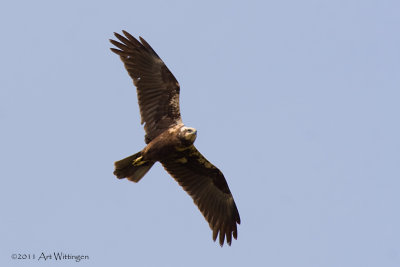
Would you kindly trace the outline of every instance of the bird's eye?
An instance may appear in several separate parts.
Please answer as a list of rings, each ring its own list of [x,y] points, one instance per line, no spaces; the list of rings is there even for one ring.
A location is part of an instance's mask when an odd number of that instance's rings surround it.
[[[187,132],[191,133],[192,131],[192,129],[188,129]]]

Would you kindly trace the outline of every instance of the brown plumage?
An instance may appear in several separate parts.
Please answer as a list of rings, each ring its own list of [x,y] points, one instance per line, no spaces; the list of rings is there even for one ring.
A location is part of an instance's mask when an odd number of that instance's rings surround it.
[[[232,195],[222,172],[205,158],[193,145],[198,132],[193,128],[187,127],[182,123],[179,106],[179,98],[180,86],[176,79],[153,49],[143,38],[139,37],[140,42],[127,32],[123,31],[124,36],[115,33],[116,38],[120,41],[111,40],[109,41],[119,49],[111,48],[113,52],[119,55],[134,83],[137,89],[138,100],[142,123],[146,132],[145,141],[147,145],[142,151],[116,162],[114,174],[119,178],[126,178],[137,183],[150,169],[156,161],[160,162],[171,176],[176,180],[191,197],[209,224],[213,232],[214,242],[219,234],[219,242],[222,247],[225,239],[230,246],[233,237],[237,239],[237,224],[240,224],[240,217]]]

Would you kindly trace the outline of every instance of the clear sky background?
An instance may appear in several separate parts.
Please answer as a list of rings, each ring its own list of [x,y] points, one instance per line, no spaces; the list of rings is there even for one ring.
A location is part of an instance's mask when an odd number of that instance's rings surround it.
[[[400,3],[396,1],[132,1],[3,1],[0,6],[1,51],[0,74],[0,266],[214,266],[335,267],[400,266]],[[139,184],[113,177],[113,162],[144,148],[144,132],[141,125],[135,89],[119,58],[109,50],[109,38],[123,29],[143,37],[151,44],[181,84],[181,107],[184,123],[198,129],[197,147],[206,157],[223,171],[235,198],[242,219],[238,240],[222,248],[212,241],[210,228],[190,198],[158,163]],[[12,253],[35,253],[37,257],[42,253],[61,252],[91,257],[79,263],[46,261],[11,260]]]

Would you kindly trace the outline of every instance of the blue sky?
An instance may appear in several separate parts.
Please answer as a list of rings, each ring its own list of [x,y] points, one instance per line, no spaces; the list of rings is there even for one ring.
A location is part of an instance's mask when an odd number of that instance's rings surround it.
[[[1,54],[0,99],[0,178],[0,238],[0,266],[32,266],[55,263],[11,259],[12,253],[64,253],[88,255],[90,259],[79,263],[83,266],[213,266],[219,264],[230,266],[302,266],[331,267],[400,266],[400,179],[400,89],[400,5],[398,1],[174,1],[73,1],[10,1],[0,4]],[[110,51],[108,39],[123,29],[146,39],[166,63],[181,85],[181,110],[185,124],[198,129],[197,148],[225,174],[241,215],[238,240],[222,248],[212,241],[210,228],[190,198],[158,163],[138,185],[113,177],[113,162],[144,148],[144,133],[140,121],[135,89],[119,58]],[[56,266],[70,266],[78,263],[63,261]]]

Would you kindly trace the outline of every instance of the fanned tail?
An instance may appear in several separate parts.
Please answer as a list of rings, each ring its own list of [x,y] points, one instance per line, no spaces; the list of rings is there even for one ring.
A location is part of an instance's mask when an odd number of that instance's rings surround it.
[[[114,163],[115,167],[114,175],[116,175],[118,179],[126,178],[131,181],[138,183],[144,175],[148,172],[155,162],[151,161],[146,161],[142,160],[141,155],[142,157],[142,151],[125,158]]]

